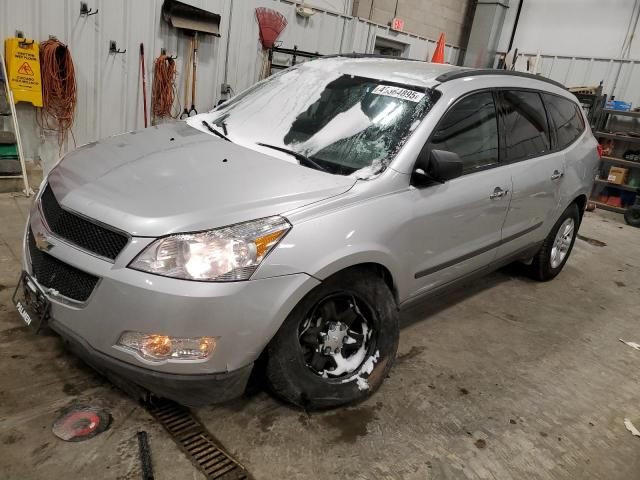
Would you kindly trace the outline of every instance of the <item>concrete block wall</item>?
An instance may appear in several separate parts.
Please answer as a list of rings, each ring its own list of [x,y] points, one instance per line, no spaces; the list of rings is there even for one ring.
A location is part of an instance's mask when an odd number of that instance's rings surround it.
[[[353,15],[370,20],[376,23],[388,25],[395,16],[405,20],[405,31],[430,38],[438,38],[441,32],[445,32],[446,42],[455,45],[466,45],[472,21],[475,2],[471,0],[354,0],[353,9]]]

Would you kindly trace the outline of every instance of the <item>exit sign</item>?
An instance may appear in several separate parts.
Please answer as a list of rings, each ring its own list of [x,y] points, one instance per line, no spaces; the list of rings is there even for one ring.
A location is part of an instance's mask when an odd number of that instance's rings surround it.
[[[391,29],[397,31],[403,31],[404,27],[404,20],[400,18],[394,18],[391,23]]]

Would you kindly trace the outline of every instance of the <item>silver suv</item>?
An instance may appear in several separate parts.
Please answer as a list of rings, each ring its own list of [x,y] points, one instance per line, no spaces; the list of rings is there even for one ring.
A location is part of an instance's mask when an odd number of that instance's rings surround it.
[[[394,362],[399,339],[398,308],[516,260],[535,280],[548,281],[560,273],[571,251],[598,163],[597,144],[575,97],[553,81],[527,75],[383,58],[339,56],[321,58],[287,70],[249,89],[210,112],[180,122],[116,136],[83,147],[67,155],[48,176],[31,211],[25,235],[24,271],[15,299],[20,316],[35,330],[48,323],[80,357],[117,383],[139,395],[153,393],[187,405],[224,401],[242,394],[252,371],[265,377],[276,395],[305,408],[325,408],[361,400],[377,390]]]

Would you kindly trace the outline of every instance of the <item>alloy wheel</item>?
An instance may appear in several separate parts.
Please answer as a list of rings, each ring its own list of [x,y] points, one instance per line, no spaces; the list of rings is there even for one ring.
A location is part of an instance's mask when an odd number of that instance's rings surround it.
[[[573,239],[575,228],[575,222],[573,218],[566,218],[558,230],[555,237],[551,251],[550,258],[550,266],[555,269],[559,267],[565,259],[571,246]]]

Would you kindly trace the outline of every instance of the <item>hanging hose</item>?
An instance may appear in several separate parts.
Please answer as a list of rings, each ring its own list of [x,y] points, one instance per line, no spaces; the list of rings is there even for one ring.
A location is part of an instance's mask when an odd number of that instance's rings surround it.
[[[152,113],[154,118],[176,117],[178,114],[173,112],[173,107],[176,90],[175,84],[176,76],[176,64],[172,57],[165,55],[161,55],[155,60],[154,69],[154,74],[152,90]]]
[[[57,131],[58,135],[58,144],[61,150],[70,130],[73,138],[72,128],[74,121],[77,96],[75,73],[73,61],[68,47],[56,39],[50,39],[40,44],[40,58],[42,82],[43,104],[40,121],[40,128]]]

